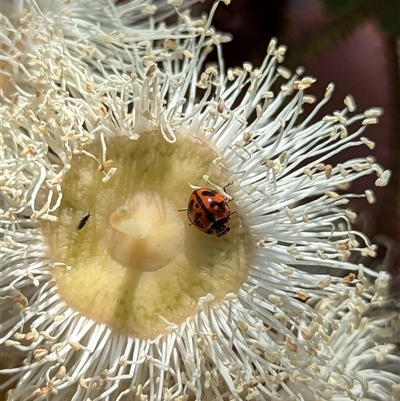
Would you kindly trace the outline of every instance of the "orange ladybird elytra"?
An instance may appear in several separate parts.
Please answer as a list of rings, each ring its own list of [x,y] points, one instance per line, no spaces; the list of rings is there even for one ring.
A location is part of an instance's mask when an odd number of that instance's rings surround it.
[[[230,217],[232,213],[225,197],[221,193],[209,188],[198,188],[192,192],[189,198],[187,212],[188,218],[192,225],[193,225],[202,232],[220,237],[227,234],[230,230]]]

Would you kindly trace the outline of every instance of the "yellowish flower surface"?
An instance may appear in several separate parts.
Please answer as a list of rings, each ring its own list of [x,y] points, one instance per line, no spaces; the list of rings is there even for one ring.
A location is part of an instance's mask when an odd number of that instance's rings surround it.
[[[198,299],[212,293],[216,303],[222,301],[226,294],[237,291],[247,276],[251,255],[251,247],[247,230],[243,227],[237,213],[232,215],[232,229],[229,234],[219,238],[212,235],[206,235],[189,224],[186,212],[178,209],[186,207],[192,189],[189,185],[203,182],[203,175],[208,174],[211,180],[227,180],[227,174],[221,167],[213,162],[217,156],[209,146],[182,133],[173,145],[165,141],[158,132],[143,134],[136,142],[124,137],[117,137],[107,142],[108,169],[116,169],[111,179],[104,183],[98,162],[82,154],[73,157],[71,170],[67,173],[61,185],[63,198],[56,215],[59,221],[44,223],[44,235],[51,251],[53,262],[62,261],[65,265],[56,266],[54,273],[60,296],[75,310],[124,334],[144,338],[153,338],[165,331],[168,323],[181,324],[186,318],[195,315]],[[101,145],[97,143],[90,146],[91,154],[102,155]],[[82,227],[80,222],[86,215],[87,221]]]

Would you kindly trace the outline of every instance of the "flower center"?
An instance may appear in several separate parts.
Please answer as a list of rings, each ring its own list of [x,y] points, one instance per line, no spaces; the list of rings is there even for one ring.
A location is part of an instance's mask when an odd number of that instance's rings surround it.
[[[140,271],[155,271],[165,266],[176,258],[181,251],[184,238],[184,225],[173,202],[154,191],[141,191],[135,193],[111,213],[109,223],[116,230],[110,230],[107,250],[114,260],[123,266]]]
[[[159,134],[145,134],[137,142],[121,137],[107,139],[107,157],[112,160],[102,173],[98,162],[83,154],[73,155],[71,170],[66,175],[62,184],[63,200],[57,211],[58,223],[43,223],[43,232],[49,245],[51,260],[66,264],[53,270],[60,296],[73,308],[85,315],[122,333],[143,338],[153,338],[166,330],[168,323],[180,324],[187,318],[194,315],[199,298],[211,293],[218,303],[227,293],[237,291],[247,274],[251,255],[249,237],[238,213],[232,214],[231,231],[222,237],[206,234],[189,224],[187,213],[178,210],[186,207],[192,190],[188,183],[200,186],[204,184],[203,174],[209,175],[211,180],[223,186],[228,180],[223,169],[212,162],[218,156],[206,144],[181,135],[175,144],[168,144]],[[85,149],[100,159],[103,150],[98,142]],[[110,168],[116,168],[115,174],[104,183],[103,178]],[[236,210],[232,201],[230,208]]]

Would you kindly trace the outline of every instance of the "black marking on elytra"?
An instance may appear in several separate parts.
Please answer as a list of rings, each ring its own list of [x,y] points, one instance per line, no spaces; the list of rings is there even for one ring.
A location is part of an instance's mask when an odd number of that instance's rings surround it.
[[[205,189],[201,191],[201,195],[206,197],[207,196],[213,196],[217,194],[218,192],[213,190]]]
[[[197,227],[201,229],[204,228],[204,227],[200,219],[201,219],[202,213],[200,212],[196,213],[195,214],[195,223]]]
[[[216,205],[221,213],[225,212],[226,206],[226,201],[216,202],[218,201],[213,201],[210,203],[210,207],[213,208],[215,208]]]
[[[192,212],[194,204],[194,200],[192,199],[191,199],[188,206],[187,213],[190,214]]]
[[[207,208],[204,204],[200,196],[196,193],[195,194],[196,198],[207,217],[207,220],[211,223],[215,222],[215,216],[213,213],[209,212]],[[203,190],[201,194],[203,196],[214,196],[217,192],[215,191]],[[212,201],[210,204],[210,206],[212,202],[213,203]]]

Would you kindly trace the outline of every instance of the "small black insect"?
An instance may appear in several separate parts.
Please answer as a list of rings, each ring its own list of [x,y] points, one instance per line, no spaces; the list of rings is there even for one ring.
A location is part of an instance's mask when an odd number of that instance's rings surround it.
[[[85,226],[89,219],[91,214],[90,213],[90,212],[82,218],[77,225],[77,230],[80,230]]]

